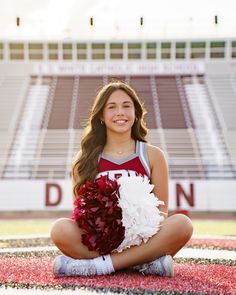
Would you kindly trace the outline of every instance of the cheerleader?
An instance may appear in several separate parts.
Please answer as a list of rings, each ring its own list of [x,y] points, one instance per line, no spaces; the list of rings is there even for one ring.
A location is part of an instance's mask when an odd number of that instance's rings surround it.
[[[160,199],[157,214],[161,214],[162,220],[158,229],[148,240],[140,242],[116,251],[112,251],[105,255],[100,255],[98,251],[91,251],[82,241],[83,230],[74,219],[61,218],[55,221],[51,229],[51,239],[64,255],[60,255],[54,260],[53,269],[54,276],[75,276],[106,275],[122,269],[131,268],[144,274],[152,274],[171,277],[174,275],[173,264],[173,256],[190,240],[193,229],[191,220],[183,214],[168,215],[168,171],[166,159],[161,149],[147,143],[147,129],[144,122],[145,109],[142,102],[134,90],[126,83],[119,81],[112,81],[100,89],[97,94],[90,113],[89,119],[81,140],[81,148],[72,165],[72,180],[74,200],[78,198],[78,190],[85,184],[105,175],[110,179],[120,179],[124,176],[133,177],[139,175],[149,179],[153,188],[152,193]],[[109,244],[109,240],[104,240],[104,245]]]

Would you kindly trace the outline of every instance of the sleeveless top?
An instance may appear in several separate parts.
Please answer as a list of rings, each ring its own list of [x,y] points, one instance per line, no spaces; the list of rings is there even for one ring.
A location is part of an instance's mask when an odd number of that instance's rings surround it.
[[[108,156],[102,153],[99,157],[98,162],[98,172],[97,178],[103,175],[107,175],[111,179],[118,178],[121,176],[129,176],[146,175],[149,179],[151,174],[150,165],[147,152],[147,144],[144,142],[136,141],[135,153],[132,154],[124,158],[120,159],[116,159]]]

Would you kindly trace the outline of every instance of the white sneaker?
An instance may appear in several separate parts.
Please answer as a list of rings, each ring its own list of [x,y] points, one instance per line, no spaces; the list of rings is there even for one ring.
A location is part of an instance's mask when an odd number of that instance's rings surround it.
[[[155,260],[149,263],[144,264],[135,266],[133,267],[132,268],[144,274],[155,274],[161,276],[173,277],[174,275],[173,264],[173,260],[172,256],[168,255],[164,256],[162,256]]]
[[[82,276],[97,275],[97,271],[95,266],[92,261],[92,259],[75,259],[62,255],[55,257],[55,259],[53,265],[53,272],[55,276]]]

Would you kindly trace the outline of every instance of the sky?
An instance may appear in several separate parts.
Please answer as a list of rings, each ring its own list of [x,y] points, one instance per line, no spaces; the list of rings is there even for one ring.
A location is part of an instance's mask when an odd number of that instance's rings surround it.
[[[5,40],[98,40],[119,40],[132,39],[136,40],[157,39],[176,39],[225,38],[236,38],[236,0],[134,0],[7,0],[0,0],[0,39]],[[16,17],[20,17],[20,26],[16,27]],[[90,26],[90,18],[93,17],[94,22],[94,26]],[[218,24],[214,24],[215,14],[218,18]],[[140,18],[143,17],[143,26],[140,26]]]

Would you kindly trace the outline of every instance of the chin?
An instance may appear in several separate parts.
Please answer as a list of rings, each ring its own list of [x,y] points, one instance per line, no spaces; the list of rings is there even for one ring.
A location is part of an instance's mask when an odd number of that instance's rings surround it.
[[[119,128],[111,128],[108,130],[112,133],[121,134],[131,133],[131,128],[123,128],[125,129]]]

